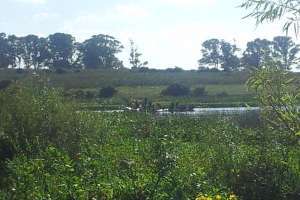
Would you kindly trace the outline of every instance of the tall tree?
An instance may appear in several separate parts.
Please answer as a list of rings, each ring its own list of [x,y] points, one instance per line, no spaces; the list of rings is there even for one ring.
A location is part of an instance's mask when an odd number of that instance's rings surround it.
[[[216,68],[220,68],[220,67],[225,71],[231,71],[237,69],[239,66],[239,58],[235,55],[238,50],[236,46],[229,43],[223,40],[215,39],[211,39],[206,41],[202,44],[202,59],[199,60],[199,65],[212,65]]]
[[[129,61],[131,65],[132,69],[138,69],[136,68],[146,67],[148,63],[147,61],[142,62],[140,57],[143,55],[140,53],[139,53],[138,49],[134,43],[133,40],[130,40],[130,54]]]
[[[10,49],[10,55],[12,62],[12,64],[11,62],[13,68],[18,67],[20,70],[22,63],[22,55],[24,51],[24,49],[22,43],[21,38],[18,37],[14,35],[9,35],[7,38]]]
[[[243,65],[246,67],[262,68],[263,66],[272,60],[272,42],[268,40],[264,39],[260,39],[258,38],[253,41],[247,43],[247,47],[243,54],[242,61]]]
[[[51,57],[48,46],[48,42],[46,38],[39,38],[38,36],[34,35],[29,35],[22,38],[21,39],[21,44],[23,47],[22,58],[24,62],[25,68],[29,68],[33,67],[34,69],[38,69],[41,67],[46,67],[51,59]]]
[[[236,53],[239,49],[235,46],[237,45],[231,45],[230,43],[223,41],[221,41],[221,53],[222,51],[221,59],[222,65],[221,63],[221,68],[225,71],[234,71],[238,69],[240,65],[240,60],[236,55]]]
[[[91,69],[96,69],[100,68],[105,69],[114,68],[121,68],[123,65],[121,61],[116,57],[116,54],[121,52],[123,48],[123,47],[120,42],[113,37],[108,35],[104,35],[100,34],[101,35],[96,35],[89,39],[85,41],[81,44],[79,50],[80,48],[82,62],[86,68]]]
[[[291,37],[283,36],[278,36],[273,39],[274,51],[274,55],[279,61],[282,68],[282,69],[286,70],[290,70],[292,65],[299,61],[297,57],[297,53],[298,54],[300,50],[300,46],[296,44],[295,43],[292,39]]]
[[[33,55],[36,54],[36,47],[39,39],[38,36],[34,35],[28,35],[26,36],[21,38],[21,43],[23,48],[22,57],[22,58],[24,62],[24,67],[28,69],[32,67],[34,65],[33,62]]]
[[[200,66],[202,64],[209,65],[214,65],[215,68],[219,68],[219,64],[221,63],[221,44],[220,40],[216,39],[209,39],[211,40],[206,40],[202,45],[202,51],[201,49],[202,54],[202,58],[198,61]]]
[[[49,47],[49,51],[51,55],[51,59],[50,66],[55,69],[60,68],[68,68],[72,67],[73,61],[73,57],[75,50],[75,38],[71,35],[63,33],[54,33],[56,34],[49,35],[47,39],[48,39]]]
[[[8,68],[9,66],[13,66],[15,62],[15,59],[13,49],[9,43],[8,39],[5,33],[0,33],[0,68]]]

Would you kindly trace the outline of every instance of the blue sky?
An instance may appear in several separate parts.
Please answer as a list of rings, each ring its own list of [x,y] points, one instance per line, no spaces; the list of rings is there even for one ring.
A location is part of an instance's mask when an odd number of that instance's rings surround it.
[[[149,60],[149,67],[163,68],[177,66],[187,69],[193,69],[197,68],[197,61],[201,56],[201,44],[204,40],[212,38],[224,39],[230,42],[235,43],[241,48],[245,47],[246,42],[258,37],[270,39],[277,35],[282,35],[281,26],[277,24],[268,24],[257,27],[255,25],[255,21],[251,19],[241,19],[247,14],[246,11],[237,7],[243,0],[1,0],[0,32],[4,32],[20,36],[28,34],[36,34],[42,36],[57,32],[62,32],[69,33],[75,36],[78,41],[82,41],[95,34],[108,34],[113,36],[120,40],[126,48],[119,56],[127,66],[128,62],[129,48],[129,39],[133,39],[143,54],[144,60]]]

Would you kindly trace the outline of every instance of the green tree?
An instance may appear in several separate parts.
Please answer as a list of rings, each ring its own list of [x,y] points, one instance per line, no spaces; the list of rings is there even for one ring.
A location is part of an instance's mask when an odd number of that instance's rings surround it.
[[[49,51],[51,55],[51,60],[50,64],[52,68],[56,69],[61,68],[68,68],[72,67],[73,61],[73,57],[75,50],[75,38],[71,35],[63,33],[54,33],[56,34],[49,35],[47,39],[48,39],[49,47]]]
[[[5,33],[0,33],[0,68],[8,68],[9,66],[13,66],[15,62],[15,59],[13,55],[13,50],[10,45],[7,37]]]
[[[88,69],[96,69],[100,68],[105,69],[114,69],[121,68],[123,65],[121,61],[116,57],[116,54],[121,52],[123,48],[123,47],[120,42],[113,37],[108,35],[104,35],[100,34],[101,35],[96,35],[82,43],[79,48],[81,55],[81,59],[84,66]]]
[[[22,60],[22,55],[24,51],[24,49],[22,43],[21,38],[18,37],[14,35],[9,35],[7,38],[10,49],[10,55],[11,59],[13,62],[11,63],[13,68],[18,67],[19,69],[21,68]]]
[[[237,56],[235,55],[238,50],[236,46],[224,41],[225,40],[213,39],[209,39],[211,40],[206,40],[202,45],[202,59],[199,60],[199,65],[212,65],[217,69],[221,67],[224,71],[231,71],[238,68],[239,64],[239,60]]]
[[[129,61],[131,65],[131,68],[134,69],[145,67],[147,66],[148,62],[149,61],[146,61],[142,62],[140,57],[143,55],[140,53],[139,53],[138,49],[133,41],[134,40],[130,40],[130,54]]]
[[[51,57],[48,47],[48,42],[46,38],[39,38],[38,36],[34,35],[28,35],[20,39],[23,50],[21,55],[24,62],[25,66],[27,69],[32,67],[36,70],[40,68],[41,67],[46,67],[51,58],[50,55]]]
[[[199,61],[199,65],[203,65],[201,64],[208,65],[214,65],[215,68],[219,68],[219,66],[221,62],[221,47],[220,40],[216,39],[209,39],[211,40],[206,40],[202,45],[202,51],[201,49],[202,54],[202,58]]]
[[[257,69],[262,68],[264,65],[272,60],[272,42],[268,40],[264,39],[260,39],[258,38],[253,41],[247,43],[247,47],[243,54],[242,61],[243,65],[247,68],[248,67],[253,67]]]
[[[221,60],[222,61],[221,68],[225,71],[234,71],[238,69],[240,65],[240,61],[238,57],[235,55],[238,50],[238,49],[236,46],[224,41],[221,41],[221,53],[222,51]]]
[[[300,50],[300,46],[296,44],[295,43],[292,39],[291,37],[283,36],[278,36],[273,39],[274,49],[274,54],[275,56],[279,61],[281,65],[281,68],[285,70],[290,70],[293,64],[294,64],[298,61],[297,54],[298,54]]]

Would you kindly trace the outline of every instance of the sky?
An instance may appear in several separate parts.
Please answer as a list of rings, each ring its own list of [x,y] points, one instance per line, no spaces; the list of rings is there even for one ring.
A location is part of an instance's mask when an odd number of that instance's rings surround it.
[[[248,12],[238,7],[244,0],[0,0],[1,4],[0,27],[0,32],[22,36],[29,34],[34,34],[45,37],[53,33],[60,32],[72,34],[80,43],[93,35],[102,34],[107,34],[112,36],[121,41],[125,48],[118,56],[128,68],[129,53],[130,49],[129,40],[132,39],[138,47],[139,50],[143,55],[142,59],[149,61],[149,68],[165,68],[177,66],[186,69],[196,69],[198,66],[197,60],[201,59],[201,45],[203,41],[213,38],[223,39],[236,45],[241,48],[245,48],[247,42],[252,40],[258,37],[262,38],[271,39],[275,36],[280,35],[284,35],[281,25],[277,24],[266,24],[256,27],[254,19],[242,19]]]

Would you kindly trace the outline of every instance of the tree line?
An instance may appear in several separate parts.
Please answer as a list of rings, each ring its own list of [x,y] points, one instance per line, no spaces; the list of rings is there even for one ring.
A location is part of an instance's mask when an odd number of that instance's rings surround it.
[[[92,37],[82,42],[77,42],[72,35],[63,33],[56,33],[52,34],[47,37],[41,37],[34,35],[29,35],[21,37],[0,33],[0,68],[14,68],[18,69],[22,68],[29,69],[33,68],[37,70],[46,68],[51,70],[66,69],[119,69],[124,67],[123,62],[116,55],[122,51],[124,47],[121,42],[112,36],[100,34]],[[276,36],[272,41],[258,38],[253,41],[248,42],[246,49],[242,52],[236,45],[220,39],[210,39],[203,42],[202,47],[202,57],[199,61],[199,70],[215,69],[227,71],[236,71],[251,68],[263,68],[266,64],[271,62],[283,69],[288,70],[299,60],[298,55],[300,50],[300,46],[293,41],[292,38],[285,36]],[[141,54],[138,50],[133,41],[130,41],[131,47],[129,61],[132,69],[146,69],[148,61],[141,61]]]
[[[255,68],[259,69],[271,63],[280,68],[286,70],[290,70],[292,66],[296,65],[299,60],[298,54],[300,50],[300,46],[293,41],[291,37],[283,36],[274,37],[272,41],[266,39],[262,39],[258,38],[253,41],[248,42],[246,48],[239,57],[238,52],[242,51],[235,45],[230,43],[223,40],[216,39],[212,39],[205,41],[202,45],[202,57],[199,61],[199,69],[204,69],[208,66],[212,66],[216,69],[222,69],[225,71],[232,71],[245,69],[250,68]]]
[[[123,48],[122,44],[112,36],[102,34],[93,36],[81,43],[77,42],[72,35],[63,33],[55,33],[45,38],[34,35],[29,35],[22,37],[18,37],[14,35],[7,35],[4,33],[0,33],[0,68],[23,68],[30,69],[28,68],[40,69],[47,68],[53,70],[64,68],[64,69],[79,68],[91,69],[104,68],[112,68],[117,69],[123,66],[122,62],[115,55],[120,52]]]

